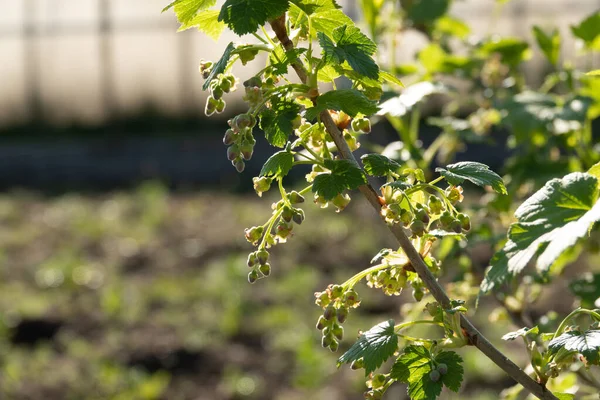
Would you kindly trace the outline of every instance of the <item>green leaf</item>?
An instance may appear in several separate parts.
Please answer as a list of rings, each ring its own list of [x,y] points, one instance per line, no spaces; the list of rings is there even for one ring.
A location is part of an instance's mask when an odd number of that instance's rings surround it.
[[[325,160],[325,167],[332,172],[318,174],[315,178],[313,184],[312,191],[327,200],[332,200],[339,194],[343,193],[345,189],[355,189],[366,183],[366,179],[362,170],[357,165],[350,161],[346,160]]]
[[[351,348],[338,359],[338,366],[344,363],[350,363],[363,357],[365,372],[366,375],[374,371],[382,365],[382,363],[392,356],[397,349],[398,345],[398,338],[394,329],[395,323],[392,319],[372,327],[369,331],[363,333],[359,339],[351,347]]]
[[[327,92],[317,97],[316,103],[315,107],[307,109],[307,119],[314,119],[321,111],[330,110],[343,111],[347,114],[353,117],[360,113],[367,116],[374,114],[378,109],[375,103],[367,98],[361,91],[354,89],[340,89]]]
[[[581,307],[588,308],[600,307],[600,272],[595,274],[586,274],[583,278],[572,281],[569,285],[571,292],[581,299]]]
[[[340,77],[341,75],[336,68],[330,65],[325,65],[318,70],[318,79],[319,81],[329,83]]]
[[[531,335],[535,335],[539,334],[539,328],[536,326],[532,328],[525,327],[520,329],[519,330],[508,333],[503,336],[502,335],[502,340],[508,341],[512,341],[520,337],[525,337]]]
[[[192,19],[187,23],[181,25],[179,31],[185,30],[190,28],[195,27],[210,37],[214,40],[218,40],[223,31],[226,25],[218,20],[219,11],[215,10],[207,10],[201,12]]]
[[[558,29],[554,29],[550,35],[546,34],[539,26],[533,26],[533,32],[537,42],[540,48],[549,61],[554,65],[558,63],[561,41],[560,34]]]
[[[273,72],[277,74],[283,75],[287,73],[290,65],[298,60],[299,56],[308,50],[305,48],[296,48],[286,51],[281,45],[276,47],[270,55],[270,61],[273,68]]]
[[[467,24],[460,20],[454,18],[447,15],[444,15],[436,21],[435,28],[436,31],[445,34],[455,36],[461,39],[465,39],[471,32],[470,28]]]
[[[449,165],[445,168],[436,168],[436,172],[439,172],[447,181],[453,185],[457,185],[467,180],[479,186],[490,186],[498,193],[505,195],[507,194],[506,188],[501,177],[489,169],[487,165],[475,162],[460,162]]]
[[[533,257],[537,255],[536,268],[541,272],[547,273],[559,257],[575,246],[581,239],[587,235],[592,225],[600,219],[600,208],[598,179],[590,174],[577,172],[568,175],[561,179],[553,179],[523,203],[515,212],[516,221],[509,229],[507,244],[493,256],[491,263],[491,267],[481,285],[481,292],[486,293],[509,277],[520,273]]]
[[[293,166],[294,158],[293,154],[287,150],[283,150],[275,153],[269,158],[261,169],[260,176],[265,176],[282,177],[286,176]]]
[[[586,73],[586,75],[593,76],[600,76],[600,69],[596,70],[594,70]]]
[[[587,48],[591,49],[600,50],[600,11],[596,11],[585,19],[577,26],[571,26],[571,30],[574,35],[579,38],[583,40]]]
[[[343,12],[335,1],[329,0],[293,0],[288,14],[291,25],[295,28],[301,28],[308,32],[309,22],[310,18],[311,31],[310,33],[311,37],[315,37],[319,31],[330,37],[333,33],[334,29],[343,25],[353,26],[354,22]]]
[[[353,70],[361,75],[374,79],[379,79],[379,68],[372,56],[377,49],[377,45],[365,35],[355,26],[344,25],[334,29],[331,38],[323,32],[319,32],[317,35],[320,44],[323,50],[323,58],[326,63],[335,65],[347,62]]]
[[[447,388],[455,392],[459,392],[463,378],[464,370],[462,364],[463,360],[457,353],[450,351],[442,351],[435,357],[435,361],[437,364],[444,363],[448,366],[448,374],[442,375],[441,380]]]
[[[575,351],[581,354],[585,357],[588,364],[598,365],[600,362],[600,330],[590,330],[583,332],[575,330],[564,333],[551,341],[548,345],[551,354],[555,354],[563,348],[567,351]]]
[[[507,37],[500,40],[491,40],[481,45],[477,51],[477,55],[484,58],[488,58],[497,53],[501,55],[503,62],[513,67],[525,60],[529,59],[531,56],[531,52],[527,43],[520,39]]]
[[[214,64],[212,69],[209,75],[205,81],[203,85],[203,90],[208,90],[209,87],[212,80],[216,78],[219,74],[224,73],[226,69],[230,59],[231,59],[232,53],[236,47],[233,42],[230,42],[226,48],[221,58]]]
[[[188,23],[201,11],[206,10],[216,4],[216,0],[176,0],[171,3],[161,11],[164,12],[172,8],[173,8],[180,23],[184,25]]]
[[[382,83],[385,82],[403,87],[405,87],[404,86],[400,79],[388,72],[380,70],[379,73],[379,78]]]
[[[408,10],[408,18],[412,20],[416,24],[423,24],[432,22],[446,14],[450,4],[450,0],[415,0]]]
[[[222,21],[228,25],[230,29],[240,36],[246,34],[253,33],[271,19],[277,18],[289,9],[289,0],[227,0],[220,10],[219,21]]]
[[[288,140],[289,135],[293,133],[293,126],[292,122],[298,115],[300,111],[300,107],[295,103],[281,99],[272,99],[272,107],[263,111],[260,116],[260,128],[264,130],[267,141],[274,146],[283,148]]]
[[[366,154],[361,157],[365,170],[369,175],[374,176],[386,176],[390,173],[397,173],[401,165],[385,156],[378,154]]]
[[[391,378],[395,379],[401,382],[408,383],[408,394],[411,400],[435,400],[441,392],[443,385],[456,392],[459,390],[462,382],[464,370],[462,366],[462,358],[455,353],[450,351],[442,351],[435,357],[423,346],[419,346],[411,345],[406,347],[401,355],[393,366],[390,374]],[[443,362],[448,368],[447,374],[441,376],[440,380],[436,382],[431,381],[429,375],[432,370],[432,365],[436,365]]]

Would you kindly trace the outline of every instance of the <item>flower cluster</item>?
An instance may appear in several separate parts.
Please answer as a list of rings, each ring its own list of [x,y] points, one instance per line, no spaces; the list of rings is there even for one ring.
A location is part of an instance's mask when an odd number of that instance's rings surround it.
[[[340,285],[329,285],[325,291],[315,293],[316,301],[315,303],[324,310],[323,315],[320,316],[316,326],[322,333],[322,346],[330,349],[333,353],[338,349],[339,343],[343,337],[343,327],[341,326],[346,320],[350,309],[360,306],[360,300],[357,292],[353,289],[346,289]]]

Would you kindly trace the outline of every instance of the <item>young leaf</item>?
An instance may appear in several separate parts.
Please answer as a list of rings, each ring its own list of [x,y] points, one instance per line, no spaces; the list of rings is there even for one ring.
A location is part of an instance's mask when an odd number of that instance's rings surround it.
[[[462,358],[455,353],[450,351],[442,351],[437,356],[433,357],[429,350],[422,346],[411,345],[406,347],[403,353],[397,360],[392,369],[390,374],[391,378],[395,379],[401,382],[408,383],[408,395],[413,400],[435,400],[441,392],[443,385],[456,392],[459,390],[462,382],[464,370],[462,366]],[[447,365],[447,373],[441,376],[439,380],[435,382],[431,381],[430,374],[435,361],[435,364],[443,363]]]
[[[600,330],[589,330],[584,332],[578,331],[571,331],[564,333],[550,342],[548,346],[551,354],[556,354],[559,350],[563,348],[568,351],[575,351],[583,355],[586,359],[586,364],[591,364],[598,365],[600,361]]]
[[[534,256],[538,255],[536,266],[539,271],[547,272],[556,260],[566,251],[572,248],[582,238],[587,235],[592,225],[600,219],[600,207],[598,181],[596,177],[586,173],[571,173],[563,178],[551,180],[541,189],[524,202],[515,212],[516,222],[511,225],[508,234],[508,240],[504,248],[497,252],[491,260],[491,267],[481,285],[481,292],[486,293],[509,277],[520,273]]]
[[[574,35],[579,38],[583,40],[588,48],[597,50],[600,49],[600,40],[597,39],[600,38],[600,11],[596,11],[585,19],[577,26],[571,26],[571,30]]]
[[[188,23],[201,11],[206,10],[216,4],[216,0],[176,0],[171,3],[161,11],[164,12],[172,8],[173,8],[180,23],[184,25]]]
[[[508,341],[512,341],[520,337],[525,337],[531,335],[535,335],[539,334],[539,328],[536,326],[532,328],[529,328],[525,327],[515,331],[505,334],[506,335],[502,336],[502,340]]]
[[[360,113],[366,115],[371,115],[377,111],[377,106],[361,92],[355,89],[340,89],[338,90],[330,91],[323,94],[318,97],[317,98],[315,107],[309,108],[307,111],[307,119],[313,119],[321,112],[329,109],[330,110],[343,111],[347,114],[353,117]]]
[[[394,84],[401,87],[405,87],[404,86],[400,79],[390,73],[389,72],[380,70],[379,73],[379,79],[382,83],[385,82],[392,84]]]
[[[533,32],[537,42],[540,48],[549,61],[554,65],[558,63],[561,41],[560,35],[558,30],[556,28],[549,36],[538,26],[533,26]]]
[[[344,25],[353,26],[354,22],[341,10],[339,5],[334,0],[292,0],[289,12],[289,19],[294,28],[302,27],[308,31],[309,21],[310,18],[311,31],[310,33],[311,37],[316,37],[317,32],[323,32],[326,36],[331,36],[335,28]]]
[[[312,191],[321,196],[326,200],[331,200],[347,189],[355,189],[361,185],[366,183],[366,179],[361,169],[351,161],[345,160],[325,160],[325,167],[331,171],[330,173],[322,173],[316,176],[313,183]]]
[[[274,154],[269,158],[261,169],[260,176],[264,176],[283,177],[288,174],[292,167],[293,167],[294,157],[292,153],[286,150],[278,152]]]
[[[338,366],[344,363],[350,363],[363,357],[365,371],[366,375],[374,371],[382,365],[382,363],[392,356],[397,349],[398,343],[398,338],[394,330],[395,322],[392,320],[381,323],[375,326],[368,331],[363,333],[351,348],[338,359]]]
[[[479,186],[490,186],[498,193],[506,195],[507,193],[506,188],[501,177],[494,172],[490,170],[488,166],[477,162],[461,162],[449,165],[445,168],[436,168],[436,172],[439,172],[447,181],[453,185],[457,185],[467,180]]]
[[[245,34],[254,33],[257,29],[265,24],[268,20],[276,18],[286,12],[289,7],[289,0],[227,0],[221,9],[219,20],[227,24],[230,29],[240,36]]]
[[[203,90],[207,90],[210,86],[211,81],[217,77],[217,76],[225,71],[228,63],[231,57],[233,50],[235,50],[235,44],[231,41],[226,48],[221,58],[214,64],[212,69],[209,75],[205,81],[203,85]]]
[[[293,127],[292,120],[298,116],[300,109],[298,105],[292,102],[281,100],[274,100],[271,108],[263,111],[260,116],[260,128],[264,130],[267,141],[274,146],[279,147],[284,147],[287,142],[289,136],[293,131]]]
[[[219,11],[215,10],[207,10],[201,12],[188,22],[180,26],[179,31],[185,30],[194,27],[203,32],[214,40],[218,40],[223,31],[226,25],[218,20]]]
[[[354,26],[344,25],[334,29],[331,38],[321,31],[317,35],[323,51],[323,60],[329,64],[342,64],[345,60],[355,72],[370,78],[375,79],[379,79],[379,68],[372,56],[378,48],[375,43],[360,31],[360,29]]]
[[[441,17],[447,13],[450,4],[450,0],[416,0],[408,10],[408,17],[416,24],[421,24],[430,23]]]
[[[385,176],[390,172],[394,173],[398,172],[401,165],[385,156],[378,154],[366,154],[361,157],[365,170],[369,175],[374,176]]]

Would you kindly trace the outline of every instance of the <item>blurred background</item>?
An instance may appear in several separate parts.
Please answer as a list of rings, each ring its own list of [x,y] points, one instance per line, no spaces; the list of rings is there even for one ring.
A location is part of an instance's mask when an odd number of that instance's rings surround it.
[[[365,267],[378,250],[394,243],[371,210],[359,199],[343,214],[306,206],[307,221],[288,245],[274,251],[274,276],[253,286],[247,285],[245,261],[251,246],[244,240],[243,229],[268,219],[270,200],[257,198],[250,183],[272,150],[259,135],[254,157],[243,174],[237,174],[225,157],[225,148],[221,142],[227,119],[244,109],[240,90],[228,97],[226,113],[210,120],[203,116],[205,98],[197,68],[200,58],[216,60],[232,37],[227,33],[217,42],[194,30],[177,33],[178,24],[172,12],[160,14],[168,0],[0,0],[0,321],[0,399],[361,399],[364,385],[362,374],[334,367],[337,356],[319,347],[320,333],[313,327],[320,313],[311,294]],[[578,57],[578,43],[568,34],[569,27],[599,8],[599,0],[514,0],[504,4],[490,0],[455,1],[450,13],[471,25],[473,35],[501,34],[521,37],[531,42],[531,25],[557,26],[564,35],[561,58],[586,66],[600,66],[600,55],[591,53]],[[484,358],[473,351],[463,353],[470,376],[460,395],[443,394],[449,399],[492,399],[512,382]],[[346,325],[346,346],[352,342],[353,333],[396,315],[410,297],[392,298],[365,291],[364,308]],[[540,85],[548,66],[537,52],[522,70],[530,85]],[[398,52],[399,61],[409,62],[426,42],[420,35],[406,38]],[[490,146],[476,157],[499,169],[503,154]],[[383,143],[394,138],[390,126],[378,124],[372,136]],[[354,1],[344,1],[346,13],[360,21],[360,9]],[[238,73],[242,79],[261,68],[259,62]],[[518,361],[525,361],[519,346],[506,350]],[[352,230],[352,219],[364,221],[362,233]],[[440,131],[423,123],[422,129],[432,138]],[[388,398],[404,398],[404,388],[397,387]]]

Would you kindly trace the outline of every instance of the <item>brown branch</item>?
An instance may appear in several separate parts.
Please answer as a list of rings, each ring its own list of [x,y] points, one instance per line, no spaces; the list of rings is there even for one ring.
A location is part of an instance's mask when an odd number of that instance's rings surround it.
[[[473,325],[465,316],[461,314],[461,325],[471,344],[476,347],[517,382],[539,399],[548,400],[558,400],[545,386],[535,381],[489,342]],[[414,247],[400,225],[387,225],[397,240],[413,266],[425,285],[439,303],[446,308],[450,308],[450,299],[442,287],[426,265],[418,252]],[[321,121],[332,138],[342,157],[359,165],[343,136],[328,112],[324,111],[320,115]],[[271,22],[271,26],[277,37],[287,51],[293,49],[293,44],[289,38],[285,24],[285,14],[283,16]],[[376,211],[380,215],[381,206],[377,193],[369,183],[359,187],[360,192],[364,195]],[[302,82],[306,84],[308,80],[308,75],[305,67],[299,60],[291,64]]]

